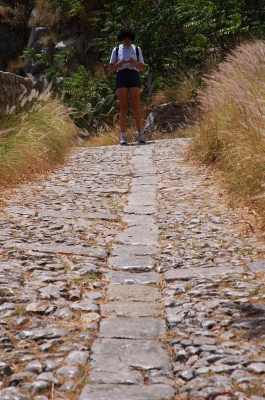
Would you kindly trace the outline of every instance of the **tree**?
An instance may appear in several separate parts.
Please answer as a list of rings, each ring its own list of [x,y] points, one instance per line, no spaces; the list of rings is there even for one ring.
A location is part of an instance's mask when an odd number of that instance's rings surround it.
[[[143,50],[146,61],[152,70],[166,70],[177,67],[200,65],[209,56],[218,53],[222,56],[239,43],[249,33],[262,37],[265,32],[265,0],[177,0],[173,1],[161,0],[116,0],[107,5],[101,15],[101,23],[103,35],[98,42],[107,55],[117,43],[115,39],[118,29],[123,23],[127,23],[135,28],[137,36],[137,41]]]

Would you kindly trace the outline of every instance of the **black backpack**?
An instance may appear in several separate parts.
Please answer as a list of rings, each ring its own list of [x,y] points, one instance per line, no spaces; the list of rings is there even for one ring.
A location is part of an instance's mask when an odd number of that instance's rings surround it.
[[[139,49],[136,45],[135,49],[136,49],[137,62],[138,62],[139,56]],[[118,56],[119,46],[117,46],[116,49],[116,59],[118,62]]]

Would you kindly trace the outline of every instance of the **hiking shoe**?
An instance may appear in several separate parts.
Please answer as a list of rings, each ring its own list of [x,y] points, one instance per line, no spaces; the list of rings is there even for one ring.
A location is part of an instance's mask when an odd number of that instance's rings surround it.
[[[127,141],[126,136],[125,134],[121,134],[120,139],[120,145],[127,145]]]
[[[142,133],[138,133],[137,135],[138,139],[138,143],[141,144],[147,143],[146,142],[144,136]]]

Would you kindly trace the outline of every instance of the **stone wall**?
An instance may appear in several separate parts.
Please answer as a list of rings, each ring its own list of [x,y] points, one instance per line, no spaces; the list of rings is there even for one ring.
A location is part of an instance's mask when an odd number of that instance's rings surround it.
[[[5,115],[6,111],[14,106],[19,107],[20,103],[19,98],[24,92],[29,94],[32,89],[33,85],[31,79],[21,77],[17,75],[0,71],[0,85],[1,89],[0,94],[0,115]]]

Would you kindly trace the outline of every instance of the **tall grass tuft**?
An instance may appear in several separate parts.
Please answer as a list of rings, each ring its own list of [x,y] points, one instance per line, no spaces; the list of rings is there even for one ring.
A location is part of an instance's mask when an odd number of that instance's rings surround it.
[[[49,27],[53,27],[58,24],[59,20],[59,13],[56,11],[51,3],[45,0],[36,0],[35,3],[35,7],[31,17],[28,23],[30,27],[40,26]]]
[[[209,76],[204,77],[205,90],[198,95],[204,115],[193,129],[194,139],[191,153],[193,157],[207,163],[213,163],[224,172],[230,186],[239,196],[255,200],[253,196],[259,195],[260,206],[265,207],[264,193],[265,175],[265,52],[265,43],[261,41],[256,41],[252,43],[243,44],[233,51],[219,67],[218,71]]]
[[[160,105],[166,103],[177,101],[184,101],[193,100],[197,97],[197,93],[201,86],[200,76],[198,72],[194,71],[189,72],[187,71],[179,71],[174,74],[171,74],[171,86],[164,89],[158,91],[151,95],[147,102],[147,105],[149,109]]]
[[[16,184],[24,180],[27,180],[36,174],[43,173],[52,168],[58,163],[62,163],[74,144],[77,132],[77,128],[70,116],[73,110],[65,107],[56,99],[52,98],[48,87],[42,94],[33,91],[29,96],[21,98],[21,102],[24,106],[23,110],[15,114],[15,108],[10,109],[8,114],[1,118],[0,145],[0,185],[4,186]]]

